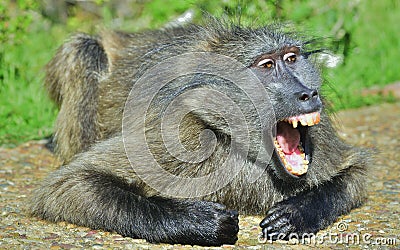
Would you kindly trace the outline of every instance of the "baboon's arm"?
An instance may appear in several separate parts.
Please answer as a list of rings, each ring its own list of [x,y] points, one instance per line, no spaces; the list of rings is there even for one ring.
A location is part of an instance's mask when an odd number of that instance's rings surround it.
[[[294,237],[301,237],[305,233],[316,233],[317,231],[326,227],[332,223],[341,215],[347,213],[353,208],[360,206],[365,197],[364,178],[365,171],[363,167],[355,166],[351,166],[331,180],[276,204],[267,212],[267,217],[259,224],[262,227],[263,235],[267,240],[288,239],[291,233],[295,233]]]
[[[124,151],[118,152],[106,141],[87,152],[81,154],[68,165],[64,166],[50,175],[35,192],[30,209],[32,214],[41,218],[51,221],[65,221],[75,224],[110,231],[114,231],[124,236],[146,239],[150,242],[156,242],[205,245],[211,245],[234,244],[237,240],[238,224],[238,214],[234,211],[227,211],[223,205],[213,202],[189,200],[172,199],[153,196],[147,197],[142,183],[136,183],[133,178],[129,181],[120,176],[114,170],[103,168],[115,162],[107,162],[103,151],[108,151],[107,155],[111,153],[119,164],[130,164],[125,160],[121,160],[124,155]]]

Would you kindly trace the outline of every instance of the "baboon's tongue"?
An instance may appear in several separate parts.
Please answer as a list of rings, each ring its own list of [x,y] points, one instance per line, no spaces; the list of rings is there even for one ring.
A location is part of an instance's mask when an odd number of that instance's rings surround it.
[[[277,134],[276,138],[285,155],[289,155],[296,151],[300,142],[300,134],[298,130],[292,127],[292,125],[288,123],[284,122],[280,122],[277,127]]]
[[[297,128],[299,123],[303,126],[312,126],[318,124],[320,120],[320,112],[312,112],[314,113],[303,114],[287,118],[277,123],[277,134],[276,139],[274,143],[276,150],[283,165],[289,173],[294,174],[292,175],[300,176],[306,173],[308,169],[309,160],[305,153],[305,145],[300,145],[301,137],[300,132]]]

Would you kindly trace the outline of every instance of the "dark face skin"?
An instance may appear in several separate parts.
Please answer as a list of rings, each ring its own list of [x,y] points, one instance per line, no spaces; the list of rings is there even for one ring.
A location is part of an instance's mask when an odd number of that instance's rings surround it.
[[[275,108],[275,114],[278,121],[285,118],[297,115],[311,113],[319,110],[323,107],[319,96],[318,89],[320,85],[319,76],[317,72],[310,63],[300,51],[299,47],[286,47],[272,53],[263,54],[257,58],[251,66],[252,69],[259,78],[269,92],[273,103],[286,103],[288,106],[278,105]]]

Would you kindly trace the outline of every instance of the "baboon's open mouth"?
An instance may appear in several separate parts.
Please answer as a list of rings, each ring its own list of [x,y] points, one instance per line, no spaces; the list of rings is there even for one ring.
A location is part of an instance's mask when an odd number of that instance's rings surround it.
[[[296,176],[300,176],[306,173],[308,169],[308,165],[310,160],[308,140],[307,139],[307,134],[308,126],[312,126],[318,124],[320,120],[320,112],[314,112],[312,113],[299,115],[283,119],[277,123],[277,134],[274,143],[277,154],[278,153],[281,163],[289,173]]]

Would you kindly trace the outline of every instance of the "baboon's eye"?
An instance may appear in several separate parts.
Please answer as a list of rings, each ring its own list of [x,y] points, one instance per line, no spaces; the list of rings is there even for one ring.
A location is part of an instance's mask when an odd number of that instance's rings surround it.
[[[297,56],[295,53],[291,52],[288,53],[287,53],[283,56],[283,60],[287,62],[292,63],[296,62]]]
[[[275,64],[273,60],[269,58],[265,59],[264,59],[259,62],[258,62],[257,66],[260,67],[265,68],[269,68],[269,69],[273,68]]]

